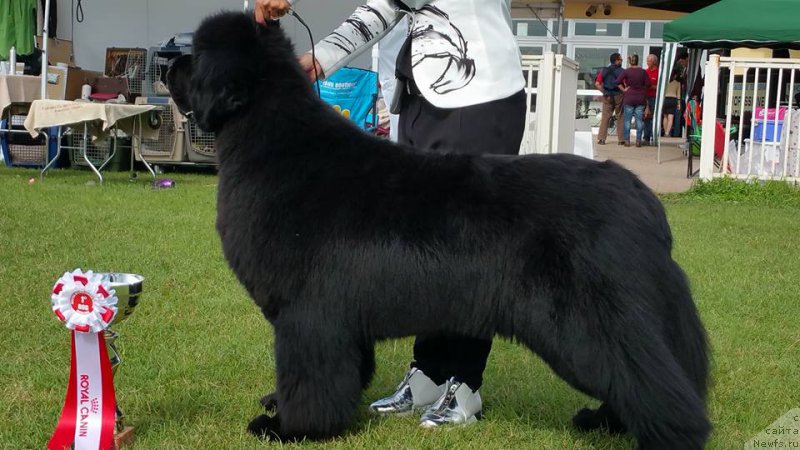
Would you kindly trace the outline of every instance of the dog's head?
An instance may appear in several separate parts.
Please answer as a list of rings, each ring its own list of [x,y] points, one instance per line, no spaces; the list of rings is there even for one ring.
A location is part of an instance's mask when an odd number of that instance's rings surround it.
[[[260,25],[248,14],[227,12],[212,16],[204,20],[196,31],[193,38],[192,55],[185,55],[173,60],[167,75],[167,84],[173,99],[183,114],[191,113],[202,130],[216,132],[232,117],[247,108],[262,89],[269,71],[279,71],[278,65],[286,66],[288,61],[296,64],[292,46],[277,24]]]

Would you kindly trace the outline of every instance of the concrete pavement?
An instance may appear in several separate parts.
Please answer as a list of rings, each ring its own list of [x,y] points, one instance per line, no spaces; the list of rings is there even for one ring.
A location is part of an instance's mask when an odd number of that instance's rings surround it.
[[[661,163],[659,164],[657,158],[657,147],[651,146],[636,147],[632,144],[629,148],[618,145],[615,138],[610,136],[605,145],[598,145],[594,138],[595,159],[599,161],[612,160],[627,168],[639,176],[644,183],[657,193],[671,193],[687,191],[697,178],[687,179],[687,159],[678,146],[685,141],[680,138],[662,138],[661,155]],[[699,166],[699,158],[695,158],[693,162],[693,169],[697,170]]]

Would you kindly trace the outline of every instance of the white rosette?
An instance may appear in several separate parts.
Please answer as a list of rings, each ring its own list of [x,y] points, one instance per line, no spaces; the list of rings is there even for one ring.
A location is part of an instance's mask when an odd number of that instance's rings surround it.
[[[69,447],[78,450],[111,449],[114,445],[113,439],[116,416],[116,404],[113,382],[113,373],[105,342],[105,331],[117,313],[117,296],[101,275],[77,269],[66,273],[57,280],[51,292],[52,311],[71,331],[71,349],[70,372],[66,398],[59,421],[47,446],[48,450],[62,450]]]
[[[52,310],[58,317],[70,330],[88,333],[97,333],[106,329],[116,316],[118,299],[114,290],[110,288],[110,284],[103,281],[102,276],[91,271],[84,272],[80,269],[75,269],[72,273],[67,272],[55,283],[51,295]]]

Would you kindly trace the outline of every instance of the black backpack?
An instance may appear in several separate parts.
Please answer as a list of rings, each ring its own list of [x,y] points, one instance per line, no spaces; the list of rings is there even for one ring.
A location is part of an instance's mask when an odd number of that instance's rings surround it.
[[[619,92],[619,89],[616,81],[623,71],[623,69],[619,66],[614,65],[610,65],[603,70],[602,75],[602,79],[604,94],[611,94]]]

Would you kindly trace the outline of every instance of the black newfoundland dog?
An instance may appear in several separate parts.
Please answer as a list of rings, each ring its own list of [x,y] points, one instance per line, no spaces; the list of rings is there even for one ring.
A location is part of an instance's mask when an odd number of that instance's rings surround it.
[[[191,112],[204,130],[216,132],[219,173],[217,227],[228,264],[275,329],[277,390],[264,398],[272,415],[260,415],[249,424],[251,433],[282,439],[323,439],[340,435],[347,427],[374,372],[375,341],[432,332],[446,332],[475,337],[516,339],[545,360],[555,373],[577,389],[604,402],[598,410],[581,410],[573,420],[580,429],[603,428],[632,433],[642,449],[686,450],[702,448],[711,428],[705,409],[708,369],[707,342],[684,274],[671,256],[672,237],[661,203],[636,176],[612,162],[596,162],[570,155],[478,156],[422,152],[366,135],[315,96],[287,37],[277,24],[262,26],[243,13],[224,13],[205,19],[194,36],[194,56],[176,61],[169,75],[170,91],[183,111]]]

